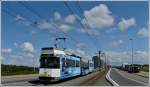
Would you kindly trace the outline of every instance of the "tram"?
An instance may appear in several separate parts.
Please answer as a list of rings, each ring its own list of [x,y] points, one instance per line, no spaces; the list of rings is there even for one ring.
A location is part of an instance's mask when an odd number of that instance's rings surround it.
[[[78,56],[71,54],[73,55],[67,54],[63,49],[48,47],[46,48],[42,48],[41,50],[40,61],[39,76],[39,80],[42,81],[55,81],[64,79],[76,76],[82,75],[86,75],[91,72],[93,71],[94,67],[94,65],[92,61],[87,59],[88,58],[82,58]]]

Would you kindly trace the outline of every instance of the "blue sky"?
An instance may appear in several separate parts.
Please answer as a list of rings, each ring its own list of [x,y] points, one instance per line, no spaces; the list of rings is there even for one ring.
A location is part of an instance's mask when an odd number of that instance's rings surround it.
[[[43,47],[49,47],[53,46],[55,37],[67,37],[66,44],[68,50],[79,55],[89,57],[95,54],[99,49],[106,53],[109,60],[112,64],[121,64],[121,62],[126,63],[131,63],[131,42],[128,38],[133,38],[135,63],[143,64],[148,63],[148,2],[130,2],[110,2],[112,1],[106,2],[98,1],[96,2],[66,2],[72,10],[73,12],[72,14],[66,6],[65,6],[64,2],[21,2],[23,3],[17,2],[2,2],[2,31],[1,29],[2,35],[2,63],[6,64],[10,64],[25,65],[32,66],[32,57],[35,57],[36,64],[34,65],[39,66],[39,61],[40,49]],[[84,26],[88,25],[88,27],[82,27],[81,24]],[[79,10],[78,6],[80,6],[82,10]],[[62,32],[68,33],[67,35],[63,33]],[[59,44],[60,47],[63,44]],[[43,16],[39,17],[38,15]],[[73,37],[73,39],[69,37]],[[77,40],[77,42],[73,40]]]

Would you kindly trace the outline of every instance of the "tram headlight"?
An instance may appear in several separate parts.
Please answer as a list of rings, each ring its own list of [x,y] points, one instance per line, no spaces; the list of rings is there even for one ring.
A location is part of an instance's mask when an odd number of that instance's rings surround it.
[[[47,77],[49,76],[47,72],[44,72],[40,74],[40,76]]]
[[[46,72],[44,72],[44,76],[46,76],[47,78],[48,74],[47,72]]]

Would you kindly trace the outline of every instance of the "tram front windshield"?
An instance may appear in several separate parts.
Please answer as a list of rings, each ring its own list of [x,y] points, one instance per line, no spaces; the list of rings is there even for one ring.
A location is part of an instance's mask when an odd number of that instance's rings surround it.
[[[58,57],[41,57],[40,62],[40,68],[60,68],[60,61]]]

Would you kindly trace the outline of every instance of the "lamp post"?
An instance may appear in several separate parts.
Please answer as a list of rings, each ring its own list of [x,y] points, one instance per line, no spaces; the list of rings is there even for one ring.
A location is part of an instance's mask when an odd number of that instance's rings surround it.
[[[131,44],[131,49],[132,55],[131,53],[132,63],[132,70],[134,71],[133,65],[134,67],[133,62],[133,40],[134,39],[130,38]]]

